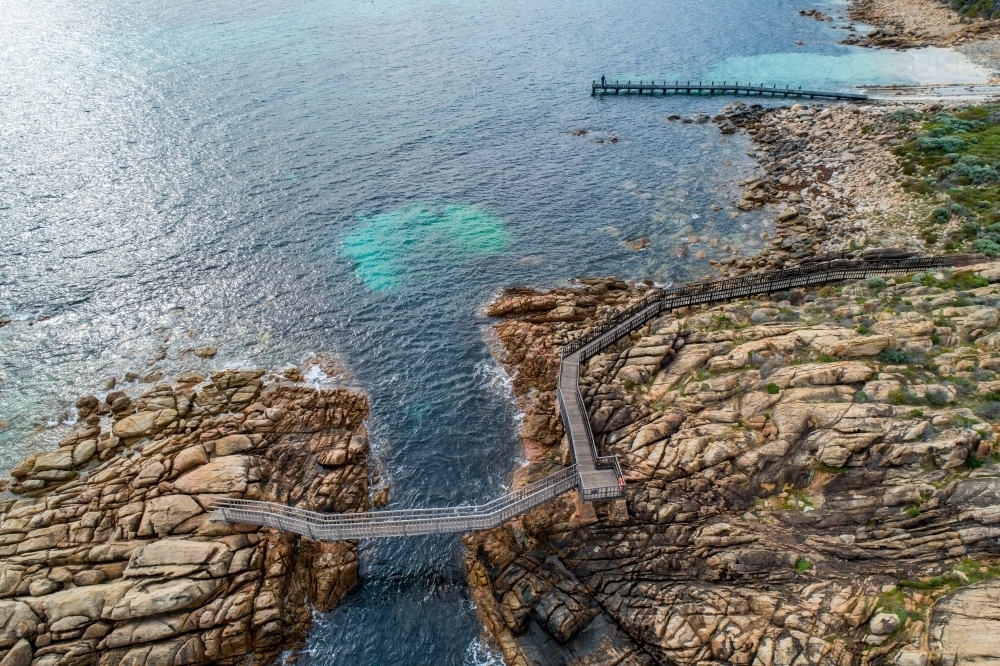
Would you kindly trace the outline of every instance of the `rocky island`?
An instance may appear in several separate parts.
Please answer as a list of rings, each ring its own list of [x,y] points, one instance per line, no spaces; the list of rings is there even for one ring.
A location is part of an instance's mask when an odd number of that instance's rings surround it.
[[[369,409],[365,395],[345,388],[318,388],[303,383],[301,371],[293,369],[280,374],[254,370],[226,370],[205,375],[185,374],[132,395],[118,389],[102,399],[87,395],[76,404],[80,420],[55,450],[33,453],[12,471],[9,487],[15,498],[0,500],[0,663],[4,666],[266,664],[301,644],[311,625],[313,609],[329,610],[356,582],[358,563],[354,542],[322,543],[253,526],[212,522],[209,511],[219,497],[263,499],[317,511],[352,512],[368,510],[368,441],[363,422]]]

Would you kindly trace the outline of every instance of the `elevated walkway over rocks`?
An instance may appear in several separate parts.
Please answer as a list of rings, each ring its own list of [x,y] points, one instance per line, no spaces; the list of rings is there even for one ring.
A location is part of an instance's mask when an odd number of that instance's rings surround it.
[[[832,282],[977,263],[987,259],[981,255],[918,256],[905,251],[873,250],[858,256],[845,254],[816,257],[798,267],[714,281],[699,282],[668,290],[652,289],[644,298],[565,345],[561,352],[557,394],[563,425],[569,439],[575,463],[544,478],[483,505],[377,511],[349,514],[323,514],[272,503],[237,499],[222,500],[214,506],[213,520],[268,526],[322,540],[334,540],[463,532],[493,528],[576,487],[585,502],[612,500],[625,497],[624,478],[616,456],[599,456],[578,384],[581,364],[666,311]]]

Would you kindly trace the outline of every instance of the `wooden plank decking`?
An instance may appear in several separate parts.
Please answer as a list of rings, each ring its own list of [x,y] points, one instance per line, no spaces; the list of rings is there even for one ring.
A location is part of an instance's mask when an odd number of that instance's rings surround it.
[[[794,88],[787,86],[783,88],[773,85],[732,82],[685,82],[649,81],[627,82],[602,80],[592,82],[592,95],[622,94],[655,95],[680,94],[693,95],[743,95],[747,96],[822,99],[849,101],[864,101],[868,99],[867,95],[859,93],[832,91],[804,90],[800,87]]]
[[[668,290],[652,290],[646,297],[565,345],[561,353],[557,395],[563,424],[570,442],[575,464],[484,505],[378,511],[349,514],[323,514],[277,504],[246,500],[225,499],[215,505],[213,519],[274,527],[316,539],[333,540],[459,532],[493,528],[576,487],[584,501],[610,500],[626,496],[624,479],[616,457],[598,455],[585,404],[579,391],[580,365],[665,311],[808,286],[881,275],[920,271],[936,267],[964,265],[986,260],[982,255],[916,256],[906,252],[874,251],[858,257],[824,258],[804,266],[710,282],[695,283]]]

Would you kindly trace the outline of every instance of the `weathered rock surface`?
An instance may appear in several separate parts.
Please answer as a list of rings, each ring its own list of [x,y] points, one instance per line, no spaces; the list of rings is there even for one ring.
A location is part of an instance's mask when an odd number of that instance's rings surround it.
[[[876,29],[862,36],[853,32],[844,43],[891,48],[916,48],[928,46],[952,46],[994,39],[1000,36],[1000,22],[988,18],[994,6],[965,2],[942,2],[938,0],[852,0],[849,9],[851,19],[875,25]],[[979,12],[969,12],[970,16],[962,16],[951,8],[962,5],[978,8],[985,17],[979,16]],[[987,59],[983,64],[990,66],[995,64]]]
[[[940,666],[957,666],[963,664],[1000,664],[1000,610],[996,602],[1000,589],[1000,581],[990,580],[961,589],[941,599],[935,607],[930,626],[930,645]]]
[[[1000,315],[994,266],[981,266],[976,288],[929,287],[900,278],[870,287],[863,282],[797,294],[799,304],[745,301],[664,315],[589,361],[581,372],[581,387],[600,452],[618,456],[628,480],[626,501],[585,506],[571,492],[503,527],[467,538],[469,580],[481,617],[510,664],[680,664],[817,665],[958,663],[991,650],[989,637],[967,649],[958,647],[969,632],[995,637],[988,583],[964,586],[1000,574],[1000,474],[997,426],[981,414],[998,368],[988,328],[973,323]],[[645,286],[602,280],[544,294],[522,290],[504,293],[487,311],[502,320],[495,326],[525,415],[522,433],[530,462],[517,477],[527,483],[571,461],[554,400],[558,346],[608,313],[642,296]]]
[[[78,402],[79,423],[56,451],[32,455],[13,470],[10,489],[18,497],[0,500],[0,662],[3,666],[126,665],[267,664],[300,645],[311,623],[313,609],[329,610],[357,581],[357,555],[354,543],[323,543],[252,526],[211,522],[208,509],[220,497],[270,500],[318,511],[350,512],[368,510],[367,438],[363,424],[368,408],[365,396],[343,388],[314,388],[258,371],[229,370],[204,376],[183,375],[172,384],[158,384],[134,399],[117,390],[102,402],[91,396]]]

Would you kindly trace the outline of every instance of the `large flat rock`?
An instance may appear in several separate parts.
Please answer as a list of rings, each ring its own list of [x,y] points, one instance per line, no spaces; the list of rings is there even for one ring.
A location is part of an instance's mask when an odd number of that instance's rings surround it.
[[[1000,606],[996,601],[1000,594],[1000,580],[990,580],[962,588],[941,599],[936,605],[931,618],[930,635],[930,646],[936,663],[946,666],[1000,664]]]

